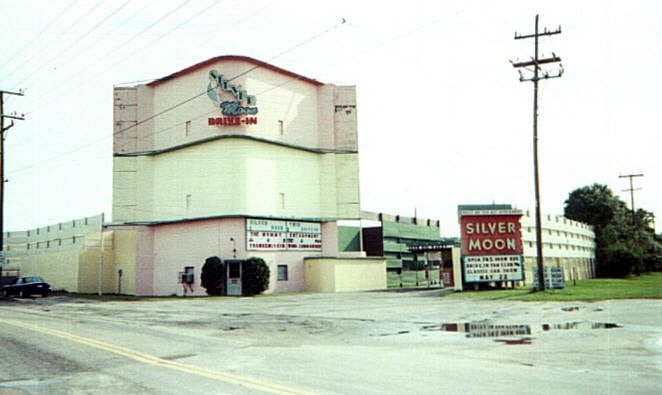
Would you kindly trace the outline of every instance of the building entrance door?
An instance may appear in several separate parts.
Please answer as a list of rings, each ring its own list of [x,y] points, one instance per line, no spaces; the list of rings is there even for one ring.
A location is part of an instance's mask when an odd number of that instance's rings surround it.
[[[242,296],[242,262],[239,260],[226,260],[227,270],[226,269],[227,276],[227,288],[226,288],[228,296]]]

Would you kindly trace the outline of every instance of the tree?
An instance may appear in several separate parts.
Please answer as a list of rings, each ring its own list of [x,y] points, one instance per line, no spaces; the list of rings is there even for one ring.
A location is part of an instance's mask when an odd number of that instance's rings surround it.
[[[633,273],[638,274],[643,271],[658,270],[654,268],[659,267],[661,245],[654,235],[653,225],[654,215],[640,208],[633,216],[625,203],[616,197],[607,186],[595,183],[591,186],[582,187],[571,192],[565,202],[564,217],[593,225],[596,237],[596,256],[597,276],[602,277],[623,277]]]
[[[201,275],[201,286],[205,288],[208,295],[213,295],[215,296],[222,295],[223,289],[224,272],[222,263],[219,257],[214,256],[206,259],[203,265]]]
[[[586,186],[572,191],[565,202],[564,217],[592,225],[595,227],[602,227],[610,224],[617,214],[617,209],[621,202],[614,196],[612,192],[607,186],[595,183],[591,186]]]
[[[242,277],[242,294],[249,296],[261,294],[263,292],[267,289],[269,285],[270,271],[268,266],[262,258],[256,257],[250,257],[244,263]]]

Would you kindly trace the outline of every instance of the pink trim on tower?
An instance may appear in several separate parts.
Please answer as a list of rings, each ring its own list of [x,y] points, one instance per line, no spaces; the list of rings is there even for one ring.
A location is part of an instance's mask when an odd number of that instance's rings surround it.
[[[221,61],[240,61],[250,63],[256,66],[256,68],[263,68],[312,84],[318,86],[325,85],[318,81],[289,71],[261,61],[249,57],[236,55],[224,55],[222,56],[214,57],[181,70],[162,78],[152,81],[146,85],[153,87],[159,85],[172,79],[177,78],[200,69]]]

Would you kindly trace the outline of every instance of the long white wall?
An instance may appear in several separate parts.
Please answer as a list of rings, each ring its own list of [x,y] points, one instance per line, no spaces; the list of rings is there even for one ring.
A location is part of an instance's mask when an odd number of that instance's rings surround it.
[[[595,233],[590,225],[568,219],[562,216],[542,215],[541,222],[544,265],[549,266],[554,266],[563,268],[566,281],[573,279],[580,279],[593,278],[595,274]],[[535,217],[533,213],[527,212],[521,218],[521,229],[526,271],[525,275],[527,283],[532,283],[534,276],[537,259]]]

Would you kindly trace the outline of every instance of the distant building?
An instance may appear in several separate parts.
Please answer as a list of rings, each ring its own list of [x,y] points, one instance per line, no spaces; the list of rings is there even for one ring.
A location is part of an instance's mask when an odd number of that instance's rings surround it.
[[[363,211],[361,215],[362,221],[362,231],[359,231],[358,224],[351,226],[344,224],[339,227],[341,250],[350,251],[364,251],[367,256],[382,256],[387,260],[388,287],[420,286],[424,285],[441,286],[441,280],[442,260],[446,263],[446,269],[451,272],[453,260],[451,251],[453,242],[441,238],[440,234],[439,221],[430,219]],[[438,246],[445,243],[449,245],[448,251],[444,253],[440,251],[431,252],[419,247],[434,245]],[[455,253],[459,260],[459,252]]]
[[[545,266],[554,266],[562,269],[566,281],[574,279],[587,279],[596,277],[595,254],[595,233],[592,226],[560,216],[548,215],[543,215],[541,225],[543,249],[543,262]],[[525,280],[527,284],[532,284],[537,263],[535,222],[535,218],[527,210],[521,219],[521,227],[524,252],[525,269],[526,273]]]

